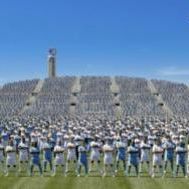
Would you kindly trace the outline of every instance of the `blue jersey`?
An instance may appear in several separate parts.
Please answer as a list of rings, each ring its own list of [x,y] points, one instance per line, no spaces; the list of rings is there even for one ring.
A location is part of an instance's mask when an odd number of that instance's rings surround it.
[[[176,154],[176,159],[177,165],[183,165],[184,166],[186,162],[186,149],[182,147],[177,147],[176,150],[177,156]]]
[[[135,147],[131,146],[128,148],[129,157],[128,155],[128,160],[130,164],[134,165],[138,165],[139,161],[139,149]]]
[[[162,146],[165,150],[164,157],[164,159],[165,161],[169,160],[173,160],[174,158],[174,154],[175,144],[172,142],[167,142],[169,141],[165,142]]]
[[[121,160],[125,161],[126,159],[126,151],[125,147],[122,147],[118,148],[118,155],[117,155],[119,160]]]
[[[3,140],[4,141],[8,141],[9,139],[9,134],[7,132],[3,132],[1,136]]]
[[[45,143],[43,147],[43,154],[44,160],[46,160],[51,161],[52,159],[52,148],[50,144],[46,143]]]
[[[21,141],[21,137],[17,135],[14,137],[15,145],[17,148],[18,146]]]
[[[78,158],[79,163],[84,164],[88,163],[87,162],[87,154],[86,149],[82,146],[81,145],[78,149],[79,153],[79,160]]]
[[[31,162],[34,164],[39,165],[40,163],[40,152],[38,148],[32,147],[30,148]]]

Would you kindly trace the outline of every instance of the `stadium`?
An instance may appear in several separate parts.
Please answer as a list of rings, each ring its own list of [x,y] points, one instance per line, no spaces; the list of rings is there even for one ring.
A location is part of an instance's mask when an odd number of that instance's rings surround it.
[[[1,25],[0,34],[0,189],[100,189],[184,189],[189,187],[189,56],[189,34],[188,19],[189,1],[161,0],[156,1],[146,0],[117,0],[79,0],[52,0],[13,1],[7,0],[1,2],[0,11],[0,21]]]
[[[188,131],[189,97],[189,89],[187,85],[180,83],[169,82],[169,81],[121,76],[110,77],[108,76],[83,76],[79,77],[73,76],[68,76],[58,77],[56,74],[56,49],[50,49],[48,57],[48,78],[44,79],[34,79],[4,84],[0,90],[0,121],[1,141],[0,145],[1,171],[1,176],[2,188],[8,188],[8,186],[14,184],[16,188],[33,188],[33,183],[29,187],[26,183],[35,182],[36,177],[39,183],[38,188],[50,188],[60,182],[68,188],[75,182],[80,182],[93,183],[97,182],[97,177],[103,187],[113,182],[115,187],[136,188],[134,178],[138,181],[136,183],[145,182],[149,183],[144,185],[145,188],[153,182],[159,183],[158,188],[162,183],[174,178],[180,179],[180,182],[188,182],[181,179],[187,179],[189,170],[187,160]],[[33,143],[37,145],[38,153],[33,148]],[[25,181],[15,181],[19,178],[23,179],[24,176]],[[159,141],[160,145],[155,146]],[[38,157],[40,162],[36,162]],[[48,184],[51,179],[52,184]],[[158,161],[154,160],[159,157]],[[9,181],[13,179],[13,183]],[[81,184],[85,187],[85,183]]]

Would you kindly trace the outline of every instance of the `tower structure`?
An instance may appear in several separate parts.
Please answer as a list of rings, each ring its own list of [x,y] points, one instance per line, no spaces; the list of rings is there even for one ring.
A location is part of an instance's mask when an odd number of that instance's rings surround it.
[[[56,77],[56,49],[54,48],[50,49],[49,48],[48,59],[48,74],[49,78],[53,78]]]

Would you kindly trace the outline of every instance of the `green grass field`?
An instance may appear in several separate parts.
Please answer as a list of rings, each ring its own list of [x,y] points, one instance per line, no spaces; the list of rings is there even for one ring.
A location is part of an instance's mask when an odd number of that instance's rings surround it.
[[[187,179],[171,179],[173,178],[166,179],[158,178],[160,179],[142,178],[128,178],[122,177],[114,178],[86,177],[82,177],[78,178],[68,177],[67,178],[61,177],[56,177],[52,178],[48,177],[40,178],[42,177],[26,178],[22,177],[14,178],[9,178],[1,177],[0,180],[0,188],[3,189],[58,189],[62,188],[67,189],[185,189],[189,187],[189,180]]]
[[[36,176],[31,178],[29,177],[5,177],[1,176],[0,179],[0,189],[58,189],[62,188],[67,189],[187,189],[189,186],[189,179],[181,178],[157,178],[153,179],[148,177],[134,178],[128,178],[121,176],[113,178],[111,177],[106,177],[104,178],[95,176],[83,177],[75,177],[71,176],[67,177],[60,176],[52,177],[40,177]]]
[[[189,179],[179,177],[177,178],[172,178],[170,172],[170,167],[168,167],[168,172],[165,178],[160,177],[152,179],[147,173],[146,165],[143,169],[144,173],[140,178],[134,177],[125,177],[123,169],[121,166],[119,172],[115,178],[110,176],[104,177],[99,176],[99,173],[93,172],[87,177],[82,176],[84,174],[83,171],[81,177],[77,177],[73,171],[69,173],[67,177],[63,176],[60,169],[57,170],[57,176],[53,177],[50,176],[50,173],[44,173],[44,177],[40,177],[37,169],[35,169],[34,177],[28,177],[26,173],[21,173],[21,175],[16,177],[14,172],[11,172],[9,177],[6,177],[0,174],[0,189],[61,189],[59,188],[68,189],[185,189],[189,188]],[[130,175],[135,175],[133,168]],[[183,175],[180,169],[179,176],[183,176]],[[75,166],[71,165],[71,169],[74,170]],[[95,166],[93,169],[97,169]]]

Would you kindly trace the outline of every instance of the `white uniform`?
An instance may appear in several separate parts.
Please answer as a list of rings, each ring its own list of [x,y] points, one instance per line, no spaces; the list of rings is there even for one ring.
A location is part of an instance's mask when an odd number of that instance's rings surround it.
[[[54,161],[55,165],[64,165],[64,148],[60,146],[57,145],[57,147],[56,145],[54,149],[55,157]]]
[[[7,156],[6,160],[6,164],[11,166],[16,165],[16,151],[15,147],[9,146],[7,146],[6,149]]]
[[[3,162],[4,160],[4,148],[3,144],[0,144],[0,162]]]
[[[67,148],[68,149],[67,154],[67,161],[72,161],[76,160],[76,152],[75,145],[72,143],[68,143]]]
[[[109,165],[113,164],[113,149],[109,144],[108,146],[107,144],[103,146],[104,156],[104,163],[105,165]]]
[[[141,156],[140,161],[143,162],[149,162],[150,160],[150,150],[151,146],[149,144],[145,144],[143,141],[140,145],[141,152]]]
[[[19,161],[20,161],[24,162],[29,161],[29,149],[27,145],[23,143],[20,143],[18,147],[19,151]]]
[[[99,161],[100,159],[100,153],[99,148],[100,150],[100,145],[99,144],[95,142],[91,142],[91,149],[90,160],[93,161]]]
[[[163,148],[155,144],[152,149],[153,155],[153,159],[152,157],[153,161],[153,166],[161,166],[162,164],[162,158],[163,152]]]

